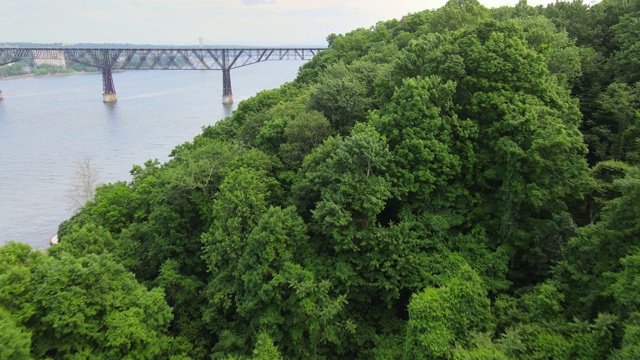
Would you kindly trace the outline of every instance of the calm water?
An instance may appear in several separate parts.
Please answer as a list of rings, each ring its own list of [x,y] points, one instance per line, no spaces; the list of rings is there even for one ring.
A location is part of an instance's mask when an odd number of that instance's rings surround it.
[[[222,86],[221,73],[216,71],[131,71],[113,74],[118,100],[115,104],[102,104],[102,75],[94,74],[59,77],[0,80],[0,88],[4,94],[4,100],[0,100],[0,245],[9,240],[24,242],[36,248],[45,248],[59,223],[71,216],[70,205],[66,197],[72,186],[78,162],[88,157],[100,172],[100,181],[107,182],[130,179],[129,171],[133,165],[141,165],[147,160],[156,158],[162,162],[166,161],[171,150],[177,145],[193,139],[205,125],[210,125],[231,114],[236,104],[262,90],[277,87],[295,78],[300,61],[282,61],[257,64],[235,70],[231,72],[235,105],[221,105]]]

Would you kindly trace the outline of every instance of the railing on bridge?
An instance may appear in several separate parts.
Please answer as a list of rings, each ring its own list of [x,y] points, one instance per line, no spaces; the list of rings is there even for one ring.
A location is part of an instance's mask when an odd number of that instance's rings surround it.
[[[324,48],[319,47],[313,48],[73,48],[69,47],[25,48],[0,48],[0,66],[19,61],[26,58],[43,59],[58,59],[62,57],[66,60],[101,69],[103,80],[103,102],[115,102],[117,98],[111,70],[221,70],[223,75],[223,103],[229,104],[233,102],[230,72],[233,69],[265,61],[280,60],[309,60]]]

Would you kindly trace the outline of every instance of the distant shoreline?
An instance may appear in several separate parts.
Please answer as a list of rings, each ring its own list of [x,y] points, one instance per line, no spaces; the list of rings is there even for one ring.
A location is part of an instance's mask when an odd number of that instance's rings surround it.
[[[77,71],[79,72],[62,73],[58,73],[42,75],[27,74],[5,77],[0,77],[0,80],[12,80],[16,79],[35,78],[56,77],[71,76],[76,75],[99,74],[100,74],[100,71],[87,72],[81,71]]]

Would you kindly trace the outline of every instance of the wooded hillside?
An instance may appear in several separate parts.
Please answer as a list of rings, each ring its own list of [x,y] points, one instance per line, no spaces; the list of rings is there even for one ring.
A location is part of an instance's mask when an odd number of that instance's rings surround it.
[[[452,0],[438,10],[420,12],[341,35],[328,35],[329,48],[304,65],[295,81],[242,102],[232,116],[206,128],[192,141],[175,147],[167,164],[151,161],[132,169],[133,180],[99,186],[95,198],[58,229],[60,244],[43,253],[13,242],[0,250],[0,359],[189,359],[640,359],[640,0],[604,0],[592,6],[576,1],[531,8],[524,0],[513,7],[487,9],[474,0]]]

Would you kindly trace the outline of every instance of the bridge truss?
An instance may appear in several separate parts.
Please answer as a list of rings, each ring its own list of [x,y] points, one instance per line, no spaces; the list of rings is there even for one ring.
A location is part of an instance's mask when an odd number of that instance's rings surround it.
[[[116,93],[112,75],[112,70],[220,70],[223,74],[223,103],[233,103],[230,73],[231,69],[242,67],[261,62],[278,60],[308,60],[325,48],[149,48],[73,48],[69,47],[45,48],[0,48],[0,66],[30,58],[37,59],[62,59],[101,69],[103,78],[103,100],[108,101],[115,101]]]

